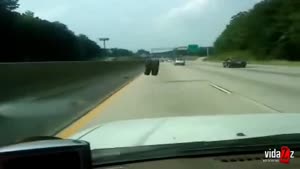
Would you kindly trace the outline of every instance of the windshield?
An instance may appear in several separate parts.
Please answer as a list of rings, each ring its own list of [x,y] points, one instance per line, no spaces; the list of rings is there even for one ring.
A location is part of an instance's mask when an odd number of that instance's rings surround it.
[[[230,140],[299,133],[300,109],[300,2],[296,0],[173,0],[166,1],[156,0],[43,0],[0,0],[1,43],[0,48],[0,134],[0,146],[17,143],[29,139],[58,137],[85,140],[91,143],[92,149],[196,142]]]

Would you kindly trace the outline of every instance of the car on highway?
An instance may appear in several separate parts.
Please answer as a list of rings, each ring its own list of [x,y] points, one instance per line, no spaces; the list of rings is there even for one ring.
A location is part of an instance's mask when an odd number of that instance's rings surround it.
[[[186,63],[185,59],[180,58],[176,58],[174,62],[174,65],[178,65],[185,66],[186,64]]]
[[[223,67],[226,68],[246,68],[247,64],[247,62],[243,60],[234,60],[229,58],[227,59],[223,62]]]
[[[117,121],[88,128],[66,139],[62,139],[55,137],[40,137],[30,138],[18,143],[5,146],[0,148],[0,165],[1,169],[29,168],[33,169],[42,168],[72,168],[76,169],[121,168],[142,168],[146,169],[159,168],[174,168],[178,169],[193,168],[211,169],[212,167],[217,169],[230,168],[246,168],[250,169],[263,168],[270,168],[271,163],[282,163],[272,165],[271,169],[284,168],[283,166],[291,168],[299,168],[300,162],[297,158],[299,157],[300,146],[300,130],[297,119],[300,119],[300,114],[268,114],[231,115],[223,116],[204,116],[163,118],[130,120],[124,121]]]

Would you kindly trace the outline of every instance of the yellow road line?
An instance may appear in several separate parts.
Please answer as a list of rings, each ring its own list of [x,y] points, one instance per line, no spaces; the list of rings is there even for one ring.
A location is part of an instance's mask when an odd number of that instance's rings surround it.
[[[94,119],[102,112],[108,107],[128,89],[131,83],[132,82],[136,79],[141,76],[141,75],[126,83],[125,85],[124,85],[119,89],[113,92],[112,94],[108,95],[107,99],[94,108],[85,115],[62,131],[56,135],[57,137],[62,138],[68,138],[80,131],[80,130]]]

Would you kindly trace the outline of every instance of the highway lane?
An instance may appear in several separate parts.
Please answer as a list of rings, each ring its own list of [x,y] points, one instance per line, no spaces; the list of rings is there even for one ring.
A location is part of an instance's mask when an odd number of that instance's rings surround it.
[[[246,97],[254,101],[267,106],[282,113],[295,112],[299,112],[300,86],[300,67],[271,66],[259,65],[250,65],[245,69],[225,69],[215,63],[198,62],[194,62],[189,66],[194,69],[205,72],[209,75],[214,77],[211,79],[215,82],[227,87],[230,90],[244,97]]]
[[[205,63],[198,59],[198,61],[188,62],[186,66],[175,66],[170,63],[162,63],[159,76],[157,77],[149,77],[142,75],[109,100],[107,104],[101,105],[92,112],[92,116],[84,120],[77,122],[76,126],[71,131],[72,126],[62,132],[60,136],[66,137],[71,135],[78,131],[104,123],[121,120],[181,116],[208,115],[233,114],[274,113],[300,113],[300,107],[299,103],[300,97],[300,79],[297,73],[298,69],[294,71],[288,72],[290,69],[286,68],[282,73],[278,73],[278,69],[274,69],[267,67],[268,71],[261,71],[264,67],[257,66],[247,69],[223,69],[220,64]]]

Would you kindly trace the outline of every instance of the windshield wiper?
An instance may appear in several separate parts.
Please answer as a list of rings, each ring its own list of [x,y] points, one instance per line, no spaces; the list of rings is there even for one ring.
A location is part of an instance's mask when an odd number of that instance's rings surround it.
[[[162,159],[182,157],[197,156],[197,157],[206,156],[230,155],[241,154],[247,154],[262,153],[270,148],[275,148],[280,149],[280,147],[284,145],[289,147],[294,150],[300,149],[300,134],[286,134],[282,135],[269,136],[256,138],[248,138],[236,140],[205,142],[184,143],[163,145],[144,146],[125,148],[104,149],[100,150],[93,150],[92,154],[93,160],[93,165],[98,166],[116,164],[124,163],[141,161]]]

